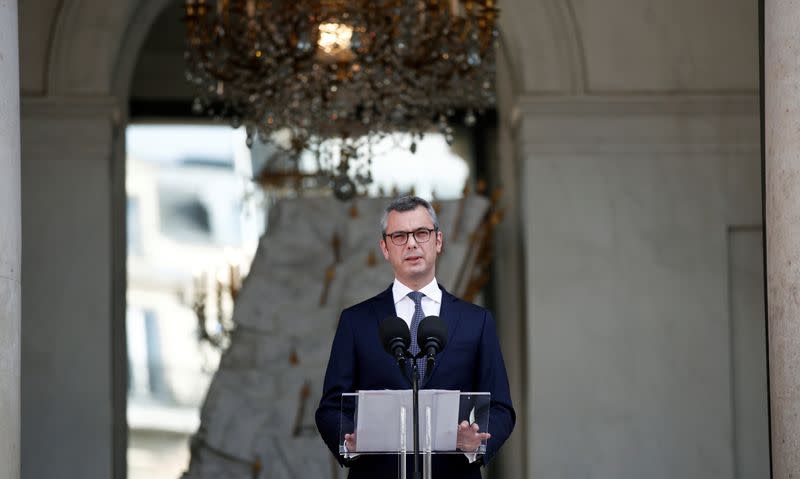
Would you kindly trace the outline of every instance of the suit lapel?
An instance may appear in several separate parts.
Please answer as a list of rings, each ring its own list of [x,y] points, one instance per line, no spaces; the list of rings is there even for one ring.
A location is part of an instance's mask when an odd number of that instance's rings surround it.
[[[378,325],[385,319],[388,317],[396,316],[396,312],[393,299],[392,288],[391,284],[387,289],[375,296],[374,311],[374,317]]]
[[[449,293],[440,284],[439,286],[442,292],[442,299],[439,317],[444,321],[447,326],[448,332],[447,345],[451,344],[461,316],[457,298]],[[434,368],[420,387],[424,387],[434,375],[438,369],[440,364],[447,359],[449,350],[446,345],[444,349],[437,357]]]

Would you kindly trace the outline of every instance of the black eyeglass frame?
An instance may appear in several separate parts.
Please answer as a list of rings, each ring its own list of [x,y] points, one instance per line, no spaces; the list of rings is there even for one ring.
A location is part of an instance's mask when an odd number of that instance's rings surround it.
[[[421,244],[430,241],[430,236],[425,241],[421,241],[416,237],[417,233],[426,232],[429,236],[433,233],[438,233],[439,229],[437,227],[431,228],[426,228],[422,227],[412,231],[398,231],[391,233],[384,233],[383,236],[384,241],[388,236],[394,246],[401,246],[406,245],[408,241],[409,235],[413,236],[415,241],[416,242]],[[398,234],[404,234],[404,239],[401,243],[397,243],[393,237]]]

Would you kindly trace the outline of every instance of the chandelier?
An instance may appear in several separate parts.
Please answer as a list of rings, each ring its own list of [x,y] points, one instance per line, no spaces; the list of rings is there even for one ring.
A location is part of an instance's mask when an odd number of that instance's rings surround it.
[[[197,91],[192,110],[217,118],[227,118],[233,127],[245,126],[248,146],[256,140],[269,144],[278,132],[291,138],[284,151],[296,157],[305,149],[317,152],[318,171],[327,176],[339,198],[350,196],[372,181],[369,168],[376,140],[392,132],[410,132],[408,148],[415,152],[416,140],[427,132],[438,130],[451,142],[457,111],[463,114],[466,125],[474,124],[476,114],[495,104],[494,81],[497,8],[492,0],[219,0],[185,0],[187,79]]]

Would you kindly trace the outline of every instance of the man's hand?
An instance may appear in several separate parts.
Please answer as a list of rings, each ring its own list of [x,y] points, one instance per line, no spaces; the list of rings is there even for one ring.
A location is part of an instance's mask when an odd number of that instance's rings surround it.
[[[463,421],[458,425],[457,436],[457,443],[456,448],[464,452],[473,452],[477,450],[482,441],[490,438],[492,434],[486,433],[480,433],[478,424],[474,423],[471,426],[467,421]]]
[[[356,435],[357,434],[354,433],[350,434],[345,434],[345,447],[348,452],[355,452],[356,450]]]

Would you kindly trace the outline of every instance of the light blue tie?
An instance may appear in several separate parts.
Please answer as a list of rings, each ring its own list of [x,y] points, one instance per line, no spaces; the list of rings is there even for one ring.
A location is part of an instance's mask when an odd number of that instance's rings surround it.
[[[414,303],[415,307],[411,323],[411,345],[410,349],[412,354],[416,355],[421,350],[417,340],[417,333],[419,324],[424,317],[424,314],[421,305],[421,300],[424,294],[415,290],[407,294]],[[425,379],[426,360],[424,357],[417,360],[420,382]]]

